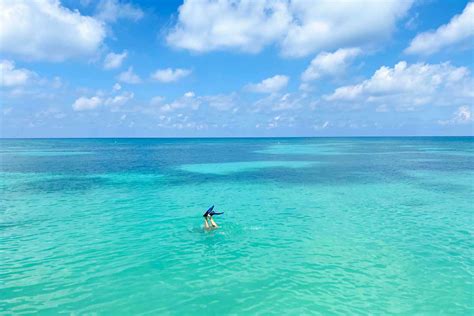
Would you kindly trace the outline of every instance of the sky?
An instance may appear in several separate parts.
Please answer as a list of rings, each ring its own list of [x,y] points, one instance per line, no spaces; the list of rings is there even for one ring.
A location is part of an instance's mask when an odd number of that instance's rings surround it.
[[[474,1],[414,0],[190,0],[186,1],[162,0],[0,0],[0,137],[216,137],[343,136],[474,135]]]

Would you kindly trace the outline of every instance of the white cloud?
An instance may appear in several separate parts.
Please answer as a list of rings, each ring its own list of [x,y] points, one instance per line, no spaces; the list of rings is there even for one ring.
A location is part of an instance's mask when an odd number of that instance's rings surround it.
[[[107,106],[112,108],[112,110],[119,107],[124,105],[134,98],[134,93],[130,92],[124,92],[120,95],[112,95],[107,97],[102,93],[98,92],[97,95],[89,98],[87,97],[80,97],[76,99],[72,106],[73,110],[78,111],[94,110],[102,106]]]
[[[0,86],[4,86],[9,87],[25,85],[37,76],[35,72],[22,68],[16,68],[14,62],[9,60],[2,60],[0,63]]]
[[[334,76],[342,74],[346,69],[350,61],[354,58],[362,53],[361,49],[357,48],[347,48],[345,49],[339,49],[333,53],[323,52],[317,55],[311,62],[309,66],[303,73],[301,76],[301,81],[309,81],[314,80],[326,75]]]
[[[424,32],[417,35],[411,42],[409,46],[405,51],[406,53],[413,54],[424,54],[426,55],[435,53],[446,47],[460,43],[474,36],[474,2],[469,2],[462,13],[462,14],[454,16],[449,23],[441,26],[435,31]]]
[[[176,110],[183,109],[188,109],[195,110],[199,109],[199,108],[202,103],[203,102],[199,99],[201,98],[196,98],[194,93],[192,92],[186,92],[182,97],[175,100],[160,107],[160,111],[163,112],[172,112]]]
[[[235,103],[236,96],[235,92],[227,95],[223,94],[210,96],[203,97],[203,99],[209,106],[218,110],[219,111],[226,111],[236,107],[236,101]]]
[[[105,105],[115,107],[121,106],[125,104],[129,101],[134,98],[134,93],[128,92],[124,92],[123,94],[116,96],[107,98],[105,102],[104,103]]]
[[[60,61],[70,58],[89,56],[95,53],[102,43],[106,34],[104,23],[89,16],[83,16],[77,11],[72,11],[62,6],[59,1],[49,0],[1,0],[0,5],[0,52],[10,54],[29,60],[37,60]]]
[[[266,45],[273,41],[283,33],[290,22],[291,17],[288,12],[287,4],[283,2],[249,1],[232,2],[228,1],[196,1],[192,0],[184,3],[179,9],[178,24],[167,37],[167,42],[173,46],[201,52],[219,49],[229,49],[236,48],[250,52],[258,52]]]
[[[336,89],[333,93],[323,97],[328,101],[349,102],[365,102],[374,103],[377,105],[385,104],[385,109],[387,104],[391,104],[399,109],[408,109],[426,104],[443,105],[449,105],[456,100],[460,102],[472,100],[474,94],[471,89],[474,79],[470,76],[469,71],[466,67],[457,67],[453,66],[449,63],[433,64],[418,63],[410,65],[403,61],[401,61],[392,68],[385,66],[378,69],[371,78],[364,81],[358,84],[340,87]]]
[[[275,76],[265,79],[259,83],[253,84],[247,84],[246,89],[253,92],[262,93],[272,93],[280,91],[282,89],[287,86],[289,79],[290,78],[284,75],[275,75]]]
[[[272,94],[258,100],[254,102],[253,107],[256,112],[264,111],[268,109],[273,111],[277,111],[294,110],[300,108],[303,104],[307,104],[307,95],[304,93],[287,93],[283,95],[277,94]]]
[[[467,106],[462,106],[458,108],[458,109],[455,113],[455,120],[460,123],[467,123],[472,121],[473,119],[471,109]]]
[[[467,106],[460,106],[453,114],[452,118],[448,120],[442,120],[437,122],[441,125],[448,125],[467,124],[473,122],[473,118],[471,109]]]
[[[72,106],[73,110],[75,111],[79,111],[92,110],[97,108],[98,107],[103,104],[103,100],[99,97],[95,96],[90,98],[85,97],[81,97],[75,100],[75,101]]]
[[[280,46],[283,55],[297,57],[327,49],[334,49],[338,47],[363,46],[389,37],[395,28],[396,21],[404,16],[412,4],[412,0],[399,1],[395,0],[380,1],[376,0],[338,1],[329,0],[315,1],[308,0],[276,1],[267,0],[257,1],[243,0],[239,1],[223,0],[218,1],[204,0],[187,0],[179,9],[178,21],[167,37],[167,42],[172,46],[199,52],[227,49],[236,49],[246,52],[255,53],[261,51],[265,46],[276,44]]]
[[[282,113],[278,114],[280,115],[273,116],[268,118],[266,124],[265,128],[268,129],[291,127],[294,127],[295,123],[295,117],[291,115],[285,115]],[[257,124],[256,128],[260,128],[262,126],[259,124]]]
[[[168,68],[166,69],[160,69],[155,71],[151,76],[153,79],[164,83],[168,83],[177,81],[187,76],[191,73],[191,70],[187,69],[179,69],[181,68],[174,69]]]
[[[133,72],[133,67],[130,66],[127,71],[123,72],[118,75],[117,80],[118,80],[125,83],[132,84],[136,84],[141,83],[141,81],[140,77]]]
[[[163,102],[165,98],[160,96],[154,97],[150,100],[150,105],[159,107],[154,109],[149,107],[143,109],[145,113],[159,114],[162,120],[166,117],[171,117],[173,112],[176,113],[175,117],[181,117],[184,115],[178,111],[184,110],[187,116],[191,114],[191,112],[199,109],[203,106],[208,106],[202,111],[206,111],[211,108],[215,109],[222,112],[232,109],[236,111],[236,93],[204,96],[197,96],[193,91],[188,91],[178,98],[170,102],[166,103]],[[169,116],[162,116],[164,112]]]
[[[120,67],[127,56],[128,55],[127,51],[123,51],[122,53],[114,53],[112,52],[107,55],[104,60],[104,69],[108,70],[113,69],[115,69]]]
[[[305,82],[302,82],[299,87],[299,91],[300,90],[304,92],[308,92],[312,91],[313,88],[312,87],[309,83]]]
[[[115,91],[117,91],[121,90],[121,85],[119,83],[115,83],[113,87],[114,92]]]
[[[134,6],[129,3],[124,3],[118,0],[101,0],[97,6],[96,11],[96,17],[101,20],[108,22],[115,22],[119,19],[127,19],[131,20],[136,21],[140,20],[144,14],[142,10],[138,7]]]
[[[409,0],[402,1],[392,0],[383,0],[334,1],[328,0],[316,2],[309,0],[292,1],[293,14],[299,22],[293,22],[282,43],[283,53],[290,56],[303,56],[315,51],[340,47],[357,46],[364,46],[388,38],[394,30],[397,21],[404,16],[414,1]]]

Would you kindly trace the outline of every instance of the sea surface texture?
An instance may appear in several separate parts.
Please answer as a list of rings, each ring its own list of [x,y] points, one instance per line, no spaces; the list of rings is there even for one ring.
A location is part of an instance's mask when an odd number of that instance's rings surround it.
[[[473,238],[474,138],[333,138],[269,139],[90,139],[0,140],[0,314],[68,313],[187,315],[260,314],[290,315],[307,314],[376,314],[472,315],[474,311],[474,243]],[[214,217],[221,228],[204,232],[202,213],[213,204],[223,215]]]

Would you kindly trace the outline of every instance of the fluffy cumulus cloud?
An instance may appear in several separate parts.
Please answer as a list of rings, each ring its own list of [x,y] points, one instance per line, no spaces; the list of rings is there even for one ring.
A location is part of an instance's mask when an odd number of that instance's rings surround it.
[[[98,96],[88,97],[83,96],[76,99],[72,106],[74,111],[86,111],[95,110],[102,106],[106,106],[110,107],[114,111],[118,107],[122,106],[134,98],[134,94],[130,92],[125,92],[120,95],[111,95],[107,97]]]
[[[104,69],[108,70],[113,69],[120,68],[123,62],[127,56],[128,55],[127,51],[123,51],[122,53],[114,53],[112,52],[108,54],[107,55],[104,60],[104,66],[103,64]]]
[[[9,60],[2,60],[0,63],[0,86],[8,87],[21,86],[26,84],[30,82],[37,77],[37,74],[27,69],[21,68],[16,68],[14,62]]]
[[[361,49],[357,48],[347,48],[345,49],[339,49],[333,53],[323,52],[317,55],[311,62],[309,66],[303,73],[301,76],[301,81],[309,81],[313,80],[318,79],[326,75],[335,76],[342,74],[345,70],[353,58],[361,54]]]
[[[159,69],[154,72],[151,76],[151,78],[160,82],[167,83],[174,82],[179,80],[191,74],[191,70],[187,69],[179,69],[181,68],[174,69],[168,68],[166,69]]]
[[[129,3],[127,3],[117,0],[100,0],[96,8],[96,17],[101,20],[108,22],[115,22],[119,19],[126,19],[136,21],[140,20],[144,14],[140,8]]]
[[[389,37],[395,28],[397,21],[404,16],[412,4],[412,0],[399,1],[395,0],[380,1],[376,0],[339,1],[327,0],[318,1],[306,0],[282,0],[278,1],[266,0],[261,1],[241,0],[236,1],[228,0],[187,0],[179,9],[179,14],[177,23],[167,36],[167,42],[172,46],[199,52],[227,49],[238,49],[245,52],[257,53],[267,45],[276,44],[280,47],[283,55],[297,57],[323,50],[329,50],[339,47],[362,46]]]
[[[418,34],[411,42],[409,46],[405,51],[406,53],[413,54],[426,54],[424,55],[435,53],[446,47],[464,42],[474,36],[474,2],[469,2],[462,13],[462,14],[453,17],[449,23],[441,26],[434,31],[431,31]]]
[[[289,81],[289,77],[288,77],[284,75],[276,75],[274,76],[263,80],[259,83],[253,84],[248,84],[246,87],[247,90],[252,92],[263,93],[273,93],[277,92],[286,87]]]
[[[229,49],[236,48],[250,52],[257,52],[283,34],[291,19],[286,2],[250,1],[246,0],[237,2],[225,1],[186,1],[179,9],[178,23],[167,38],[168,43],[174,46],[200,52],[221,49]]]
[[[282,95],[280,94],[272,94],[262,98],[254,102],[253,107],[255,112],[264,112],[268,110],[273,111],[294,111],[298,109],[303,105],[308,106],[309,104],[308,95],[304,93],[287,93]]]
[[[391,0],[380,1],[376,0],[337,1],[327,0],[317,2],[309,0],[291,1],[290,7],[293,14],[293,21],[282,42],[283,53],[292,56],[300,56],[324,49],[333,49],[337,47],[363,46],[389,37],[394,30],[398,20],[405,16],[414,1],[408,0],[403,1]]]
[[[92,110],[95,109],[101,105],[102,105],[103,101],[100,97],[96,96],[89,98],[85,97],[81,97],[75,100],[75,101],[72,106],[73,110],[78,111]]]
[[[130,92],[124,92],[123,94],[107,98],[104,103],[105,105],[110,106],[116,107],[125,105],[128,102],[132,99],[134,98],[134,93]]]
[[[153,97],[147,106],[138,106],[134,108],[143,114],[154,119],[154,124],[161,128],[174,129],[172,130],[181,129],[191,131],[195,131],[205,129],[217,129],[221,128],[225,129],[248,124],[248,119],[242,121],[242,116],[235,116],[242,108],[245,113],[250,107],[243,109],[241,101],[238,94],[233,92],[227,94],[205,95],[198,95],[192,91],[188,91],[175,99],[166,103],[162,96]]]
[[[29,60],[61,61],[65,59],[93,55],[101,45],[106,35],[104,24],[95,18],[81,15],[78,11],[72,11],[62,6],[59,1],[51,0],[1,0],[0,5],[0,52],[12,55]]]
[[[186,92],[183,96],[169,103],[162,105],[159,110],[164,113],[168,112],[172,112],[178,110],[195,110],[199,109],[200,105],[202,104],[202,100],[200,98],[196,98],[194,92]]]
[[[474,96],[472,89],[473,79],[470,75],[469,70],[465,67],[455,67],[449,63],[433,64],[418,63],[410,65],[403,61],[401,61],[392,68],[385,66],[378,69],[371,78],[355,85],[350,85],[337,88],[333,93],[324,97],[326,101],[341,102],[364,103],[372,103],[386,107],[391,104],[399,109],[412,109],[416,107],[428,104],[441,105],[449,105],[456,101],[470,101]]]
[[[236,103],[237,97],[236,93],[233,93],[229,94],[222,94],[210,96],[206,96],[202,98],[211,107],[218,110],[219,111],[227,111],[233,108],[236,108],[237,104]]]
[[[473,121],[472,110],[468,107],[470,106],[460,106],[453,114],[453,115],[450,119],[446,120],[442,120],[438,121],[439,124],[444,125],[452,125],[465,124],[472,123]]]
[[[165,103],[164,98],[160,96],[154,97],[150,100],[150,105],[155,107],[153,113],[161,115],[165,114],[170,118],[180,114],[184,111],[189,118],[202,115],[204,113],[209,114],[215,110],[219,111],[221,116],[224,112],[231,113],[235,113],[239,105],[238,102],[238,97],[236,93],[212,95],[198,96],[193,91],[189,91],[170,102]],[[144,111],[150,113],[149,108]]]
[[[141,80],[139,76],[134,73],[133,68],[134,67],[129,67],[128,70],[123,72],[118,75],[117,80],[122,81],[120,82],[131,84],[136,84],[141,83]]]

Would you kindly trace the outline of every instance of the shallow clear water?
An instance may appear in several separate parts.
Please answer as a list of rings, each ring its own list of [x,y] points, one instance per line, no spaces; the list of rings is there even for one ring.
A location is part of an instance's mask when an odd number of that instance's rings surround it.
[[[473,249],[474,138],[317,138],[306,139],[142,139],[0,140],[1,173],[0,178],[0,313],[27,313],[186,314],[305,314],[309,313],[436,314],[465,315],[474,313]],[[221,228],[211,232],[203,231],[201,214],[212,204],[225,214],[215,218]]]

